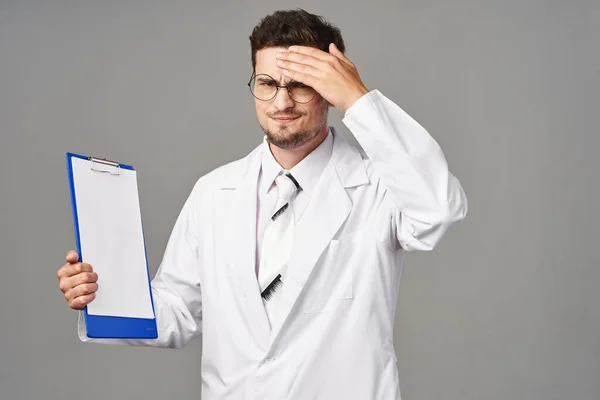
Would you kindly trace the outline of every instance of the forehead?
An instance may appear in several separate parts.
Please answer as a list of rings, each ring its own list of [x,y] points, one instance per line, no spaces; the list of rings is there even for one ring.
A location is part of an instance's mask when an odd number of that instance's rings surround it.
[[[286,47],[266,47],[256,52],[256,59],[255,74],[268,74],[276,80],[280,80],[282,76],[282,69],[278,67],[276,63],[277,61],[276,57],[275,57],[277,53],[288,50]]]

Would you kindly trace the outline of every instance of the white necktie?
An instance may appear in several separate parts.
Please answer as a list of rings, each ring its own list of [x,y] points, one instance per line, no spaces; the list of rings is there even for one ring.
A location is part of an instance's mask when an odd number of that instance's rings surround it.
[[[272,217],[268,222],[264,232],[262,245],[258,279],[263,301],[271,326],[273,326],[277,308],[279,295],[284,281],[285,269],[293,243],[294,229],[294,213],[290,201],[293,195],[299,188],[297,181],[289,173],[278,176],[275,181],[278,191],[278,197]]]

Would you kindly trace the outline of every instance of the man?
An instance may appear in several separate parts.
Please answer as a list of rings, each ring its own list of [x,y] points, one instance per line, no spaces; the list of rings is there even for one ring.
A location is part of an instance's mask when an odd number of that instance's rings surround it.
[[[351,61],[345,55],[341,31],[317,16],[300,10],[276,12],[260,21],[250,36],[254,72],[248,85],[255,99],[258,120],[265,134],[264,142],[246,157],[217,169],[198,180],[183,208],[170,237],[163,260],[152,285],[159,335],[157,340],[97,340],[93,341],[179,348],[203,334],[202,399],[400,399],[400,389],[392,336],[403,252],[409,250],[431,250],[453,223],[466,217],[466,197],[457,179],[450,173],[441,149],[424,128],[377,90],[368,91]],[[78,254],[70,252],[58,274],[61,289],[71,308],[79,310],[94,299],[98,277],[87,263],[78,263]],[[326,123],[330,105],[344,112],[343,121],[364,149],[364,156]],[[80,320],[80,338],[86,342],[85,324]]]

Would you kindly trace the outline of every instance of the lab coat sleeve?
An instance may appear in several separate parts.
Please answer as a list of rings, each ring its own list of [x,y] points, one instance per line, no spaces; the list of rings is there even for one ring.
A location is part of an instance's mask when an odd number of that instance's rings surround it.
[[[124,344],[144,346],[180,348],[201,334],[202,320],[201,275],[201,269],[199,253],[200,233],[198,227],[197,184],[182,209],[173,229],[166,248],[162,262],[157,273],[151,283],[153,299],[158,331],[158,339],[92,339],[87,337],[83,313],[80,312],[78,324],[80,340],[87,342],[111,344]],[[98,284],[101,285],[101,275]]]
[[[392,226],[398,241],[405,250],[432,250],[452,224],[463,219],[467,213],[467,199],[459,181],[449,171],[445,157],[440,147],[424,128],[393,102],[384,96],[377,90],[373,90],[362,97],[346,111],[343,122],[353,134],[365,152],[371,163],[376,176],[395,208],[392,220]]]

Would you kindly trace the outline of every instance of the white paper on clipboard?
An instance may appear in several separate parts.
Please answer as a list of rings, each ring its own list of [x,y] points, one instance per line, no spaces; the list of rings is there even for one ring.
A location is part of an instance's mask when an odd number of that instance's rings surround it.
[[[82,262],[90,263],[93,269],[98,275],[98,289],[95,299],[87,307],[88,315],[114,316],[136,318],[154,318],[150,294],[147,264],[138,192],[136,171],[122,168],[118,168],[118,174],[103,173],[93,169],[93,161],[75,157],[71,159],[79,232]]]

